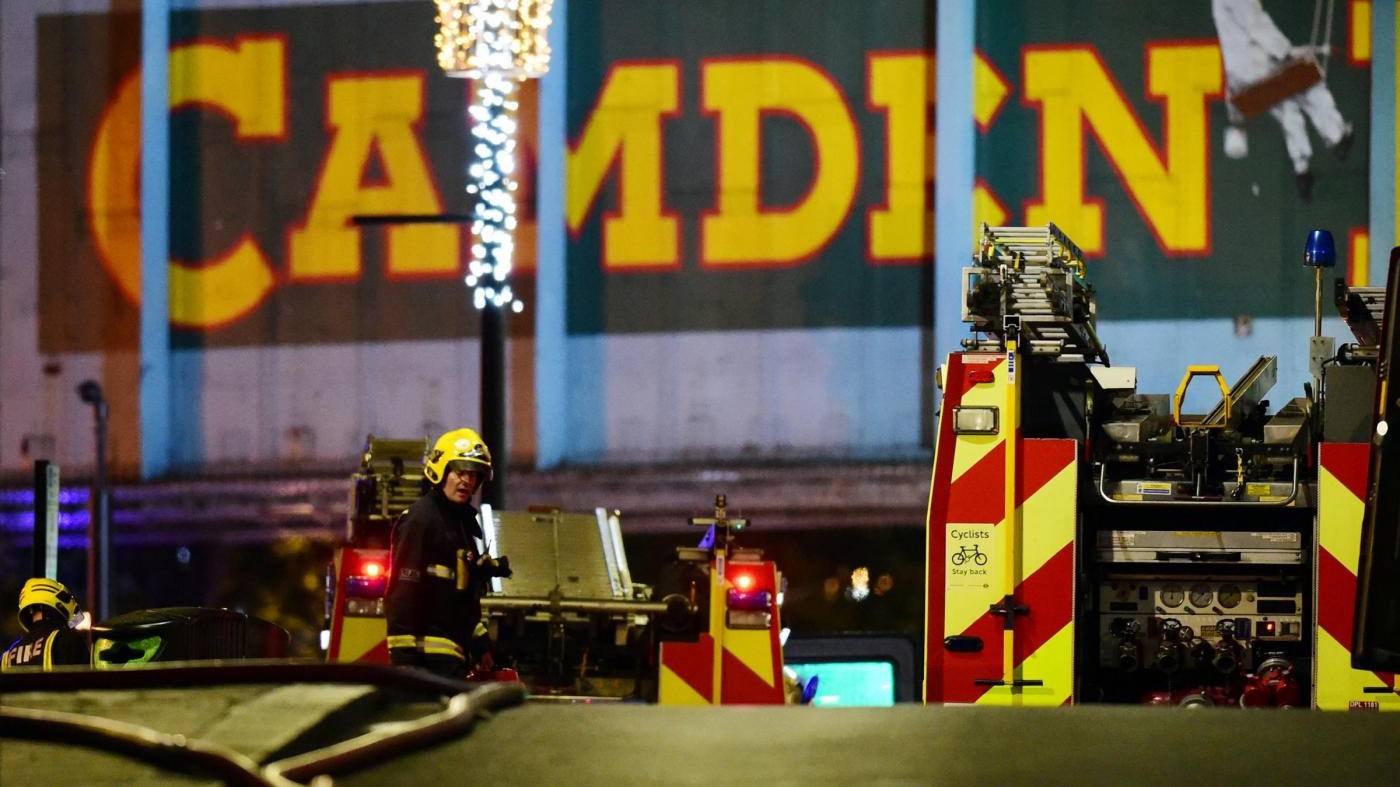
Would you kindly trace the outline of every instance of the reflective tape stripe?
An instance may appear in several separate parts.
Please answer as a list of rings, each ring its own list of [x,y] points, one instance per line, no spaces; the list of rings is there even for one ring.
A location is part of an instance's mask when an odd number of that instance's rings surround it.
[[[455,570],[445,565],[435,564],[426,566],[426,573],[432,576],[444,579],[455,579]]]
[[[432,636],[418,638],[412,635],[395,635],[387,637],[387,644],[390,649],[414,649],[428,655],[443,655],[452,656],[465,661],[465,654],[462,648],[450,639]]]
[[[465,661],[465,654],[462,648],[450,639],[429,636],[424,638],[423,647],[424,654],[435,655],[449,655]]]
[[[52,660],[53,646],[55,640],[60,630],[54,630],[45,640],[43,659],[43,671],[51,671],[54,665]]]

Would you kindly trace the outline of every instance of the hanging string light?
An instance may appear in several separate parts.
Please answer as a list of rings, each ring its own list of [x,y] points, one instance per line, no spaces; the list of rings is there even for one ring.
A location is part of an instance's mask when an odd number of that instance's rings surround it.
[[[436,36],[439,66],[450,76],[475,80],[469,112],[472,141],[467,190],[473,198],[472,257],[465,280],[473,292],[473,303],[478,310],[490,305],[519,312],[524,304],[514,295],[507,279],[512,269],[516,223],[515,180],[517,89],[521,80],[542,76],[548,69],[550,54],[547,37],[553,0],[436,0],[439,31]]]
[[[471,78],[494,72],[519,80],[542,77],[548,70],[550,55],[547,36],[553,0],[436,0],[439,31],[436,37],[439,65],[449,76]]]

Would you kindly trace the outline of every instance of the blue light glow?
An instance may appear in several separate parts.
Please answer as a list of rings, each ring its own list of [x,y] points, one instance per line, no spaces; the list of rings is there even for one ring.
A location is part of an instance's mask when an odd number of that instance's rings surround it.
[[[804,685],[815,675],[818,679],[818,686],[810,704],[820,707],[886,707],[895,705],[894,666],[888,661],[853,661],[849,662],[823,662],[787,664],[799,676],[799,682]]]

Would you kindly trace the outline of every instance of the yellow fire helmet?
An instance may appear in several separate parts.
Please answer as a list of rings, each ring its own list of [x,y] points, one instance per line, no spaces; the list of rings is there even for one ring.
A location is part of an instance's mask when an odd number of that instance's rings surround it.
[[[423,474],[431,484],[438,484],[443,480],[446,468],[450,462],[460,461],[479,466],[474,468],[480,470],[489,482],[493,476],[492,461],[489,449],[480,436],[470,428],[462,428],[442,434],[438,439],[425,458]]]
[[[24,630],[28,632],[32,617],[32,607],[39,606],[49,607],[57,612],[66,624],[76,614],[79,605],[73,594],[62,584],[55,580],[46,578],[30,578],[22,587],[19,598],[19,621]]]

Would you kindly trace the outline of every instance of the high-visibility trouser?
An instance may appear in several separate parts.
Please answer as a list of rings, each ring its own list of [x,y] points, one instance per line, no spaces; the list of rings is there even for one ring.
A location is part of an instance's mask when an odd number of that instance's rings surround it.
[[[447,656],[454,657],[465,662],[465,654],[462,648],[455,642],[449,638],[431,636],[417,637],[410,635],[392,635],[387,638],[387,644],[390,650],[401,649],[412,649],[429,656]]]

